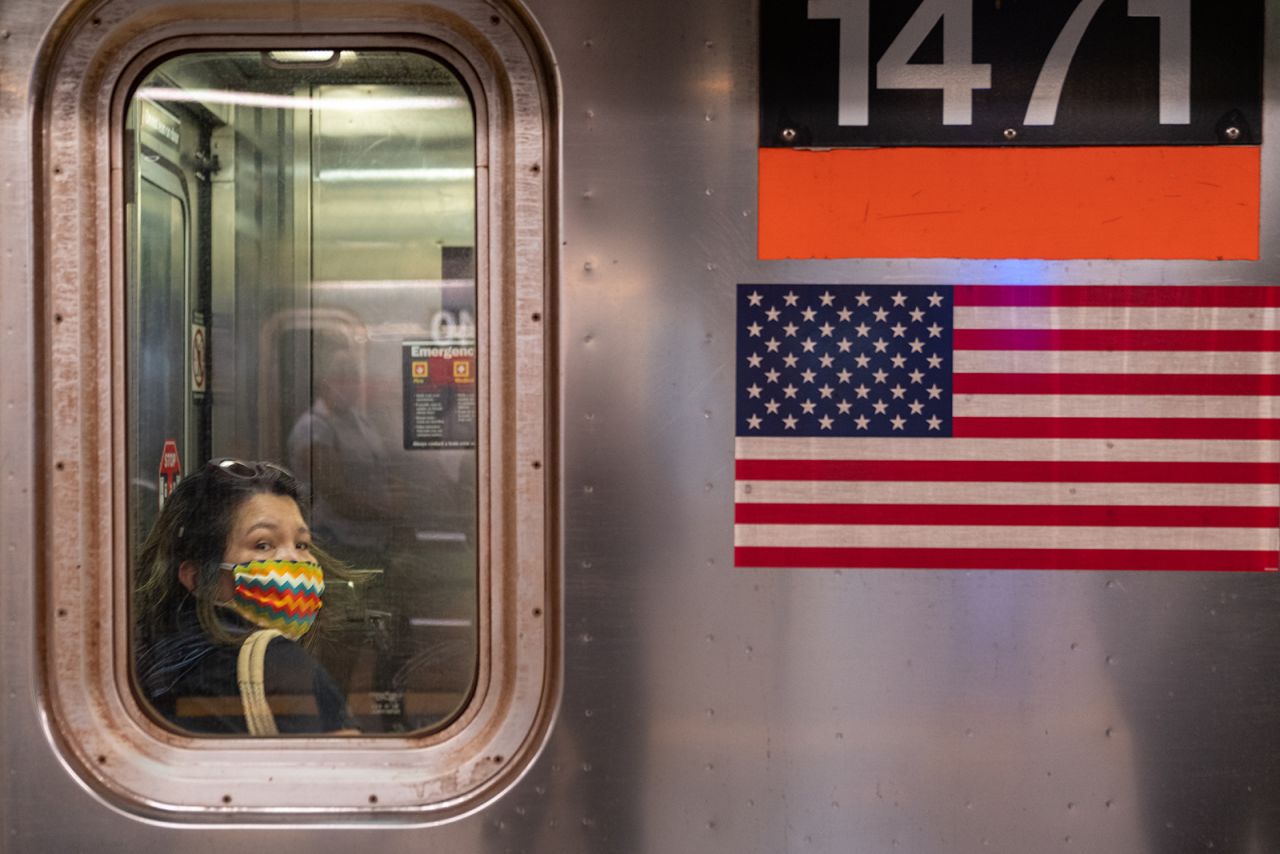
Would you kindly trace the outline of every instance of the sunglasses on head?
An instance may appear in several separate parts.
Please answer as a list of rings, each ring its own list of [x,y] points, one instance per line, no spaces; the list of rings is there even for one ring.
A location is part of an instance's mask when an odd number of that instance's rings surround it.
[[[205,469],[211,472],[223,474],[240,479],[255,479],[265,476],[285,476],[292,479],[294,475],[283,467],[270,462],[262,461],[245,461],[232,458],[222,458],[208,462]]]

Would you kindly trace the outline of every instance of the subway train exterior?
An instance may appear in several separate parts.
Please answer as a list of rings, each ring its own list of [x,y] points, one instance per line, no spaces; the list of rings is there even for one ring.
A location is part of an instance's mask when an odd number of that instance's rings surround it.
[[[1261,854],[1280,850],[1280,169],[1275,149],[1280,2],[1264,0],[428,0],[5,0],[0,6],[0,536],[3,657],[0,672],[0,852],[153,852],[250,850],[512,852]],[[284,466],[304,485],[311,535],[343,568],[328,578],[310,652],[345,695],[354,731],[288,735],[208,734],[197,707],[178,723],[152,704],[137,603],[141,546],[177,486],[218,459],[225,474]],[[300,698],[268,698],[278,716]]]

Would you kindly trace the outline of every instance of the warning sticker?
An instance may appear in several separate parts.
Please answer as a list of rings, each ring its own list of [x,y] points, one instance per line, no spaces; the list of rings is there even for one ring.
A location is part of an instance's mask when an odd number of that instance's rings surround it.
[[[403,424],[405,449],[466,449],[476,447],[477,397],[476,372],[476,347],[474,342],[409,341],[402,344],[403,374]]]
[[[191,325],[191,390],[194,395],[203,395],[207,389],[207,331],[204,323],[194,322]]]

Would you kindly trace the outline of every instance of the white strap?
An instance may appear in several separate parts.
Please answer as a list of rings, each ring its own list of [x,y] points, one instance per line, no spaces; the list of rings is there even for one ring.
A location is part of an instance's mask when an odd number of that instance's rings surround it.
[[[273,629],[262,629],[251,634],[243,643],[238,654],[237,667],[237,678],[249,735],[277,735],[278,731],[269,705],[266,698],[264,683],[264,664],[267,647],[272,639],[283,634]]]

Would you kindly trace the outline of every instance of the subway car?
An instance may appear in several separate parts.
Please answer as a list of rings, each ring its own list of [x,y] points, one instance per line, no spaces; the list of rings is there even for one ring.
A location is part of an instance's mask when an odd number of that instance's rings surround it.
[[[1263,854],[1280,850],[1280,252],[1274,108],[1280,72],[1274,0],[370,0],[6,0],[0,7],[0,553],[4,559],[0,685],[0,852],[162,852],[253,850],[511,852]]]

